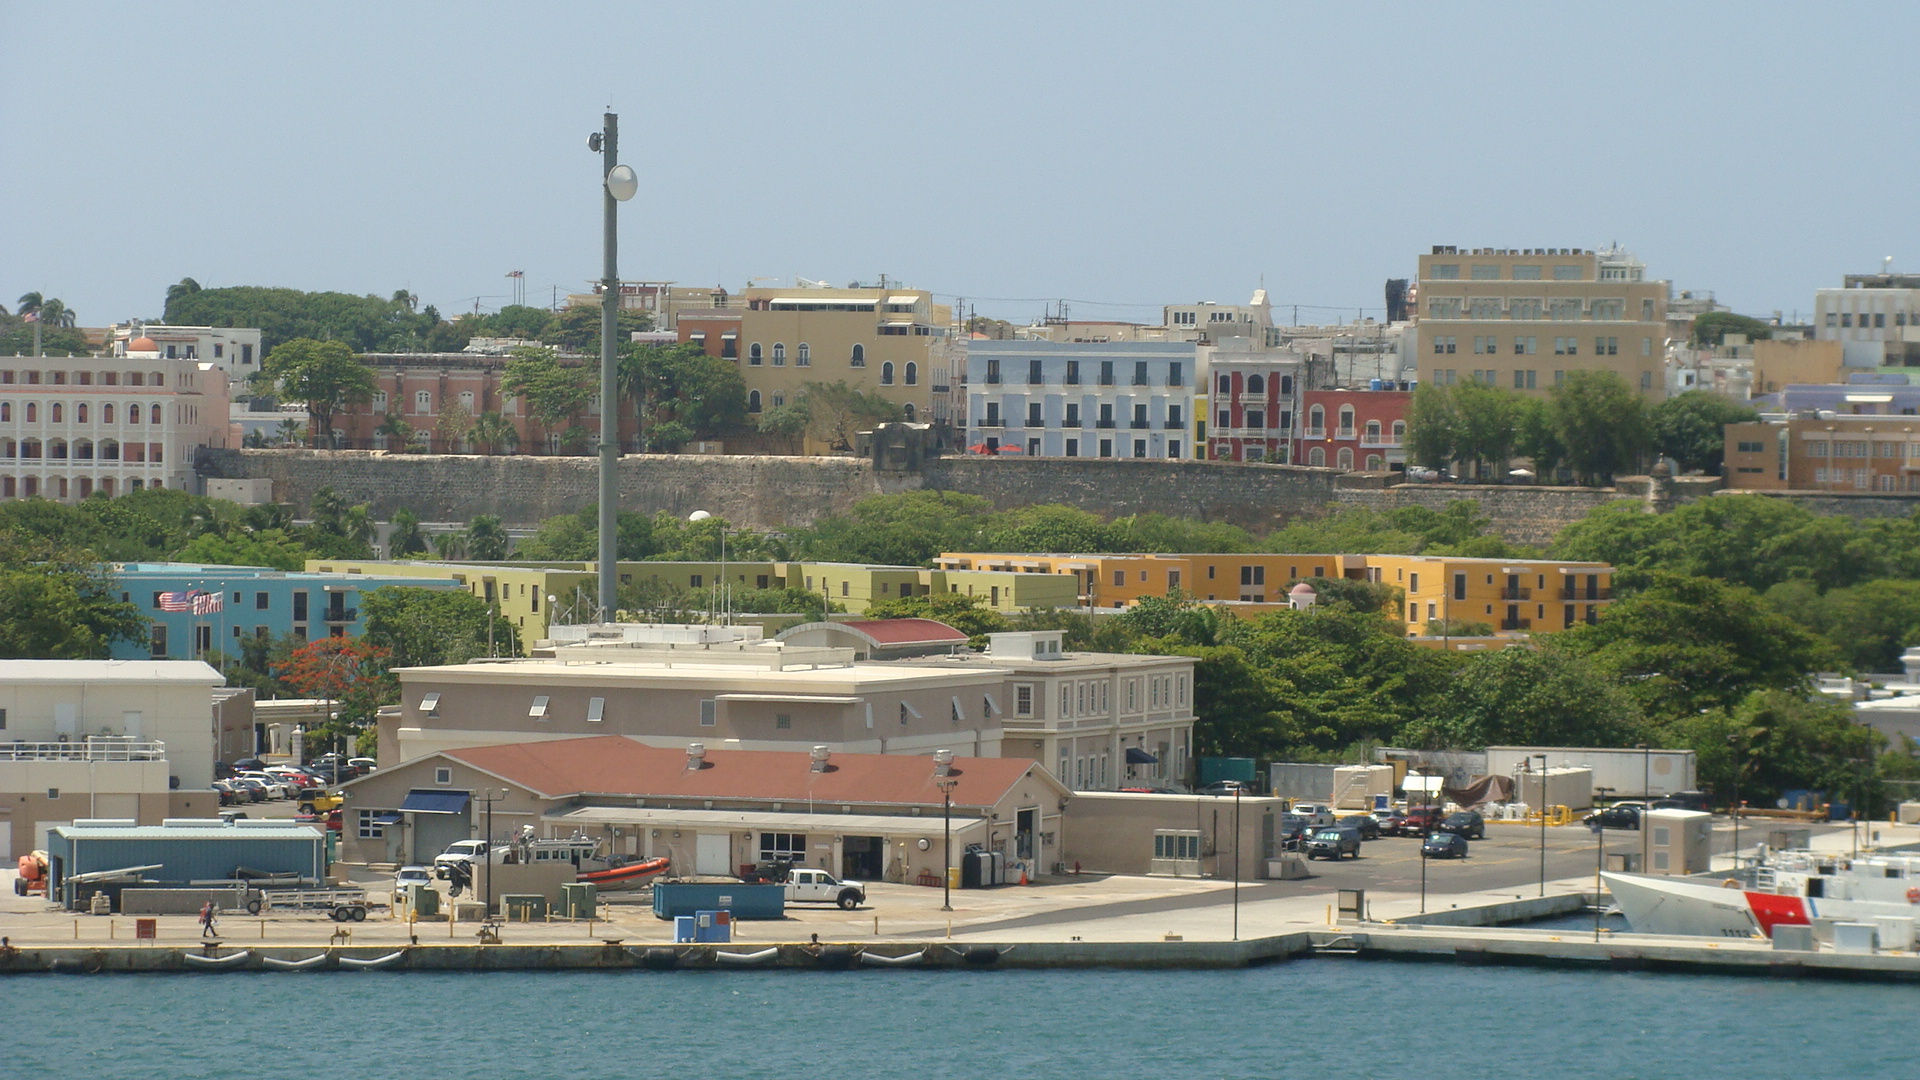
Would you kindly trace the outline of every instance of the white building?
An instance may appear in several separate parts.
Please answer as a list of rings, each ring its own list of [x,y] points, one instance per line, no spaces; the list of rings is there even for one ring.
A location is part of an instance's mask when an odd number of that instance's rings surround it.
[[[47,830],[85,818],[127,818],[153,825],[183,809],[208,814],[218,803],[211,790],[216,741],[212,694],[224,680],[212,667],[200,661],[112,661],[0,660],[0,789],[0,851],[14,857],[44,845]],[[180,803],[197,793],[198,803]]]
[[[0,358],[0,498],[42,497],[65,502],[78,501],[97,491],[112,495],[154,486],[195,490],[194,455],[199,447],[222,448],[232,445],[227,382],[209,361],[163,358],[155,341],[136,337],[122,356],[65,358]]]
[[[1184,342],[1059,343],[1027,340],[971,341],[967,356],[967,446],[982,446],[991,454],[1006,446],[1029,456],[1154,458],[1173,459],[1196,456],[1191,427],[1195,419],[1196,387],[1204,385],[1203,347]]]
[[[1837,340],[1843,342],[1845,366],[1853,368],[1920,365],[1920,275],[1886,273],[1867,275],[1845,275],[1843,287],[1816,290],[1814,328],[1815,340]]]
[[[134,343],[136,339],[144,338],[152,343],[163,358],[208,361],[225,374],[231,387],[237,387],[259,370],[264,357],[261,345],[262,331],[256,328],[243,328],[159,325],[132,322],[125,324],[115,324],[109,328],[108,341],[110,356],[125,357],[131,351],[140,351]]]

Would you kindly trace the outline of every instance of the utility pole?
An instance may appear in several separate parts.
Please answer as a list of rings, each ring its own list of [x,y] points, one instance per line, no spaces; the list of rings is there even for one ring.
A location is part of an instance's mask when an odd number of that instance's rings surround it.
[[[617,203],[630,199],[638,188],[633,169],[617,164],[618,115],[608,111],[603,116],[603,130],[589,137],[589,149],[603,154],[603,256],[600,402],[598,518],[599,602],[603,619],[612,620],[616,602],[617,574],[616,498],[619,454],[615,343],[620,294],[617,267]]]

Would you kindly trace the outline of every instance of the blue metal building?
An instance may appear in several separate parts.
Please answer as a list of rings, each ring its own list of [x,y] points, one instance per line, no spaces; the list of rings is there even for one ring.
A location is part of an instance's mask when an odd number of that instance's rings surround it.
[[[116,643],[113,659],[195,659],[212,649],[235,655],[243,639],[262,632],[276,638],[290,633],[307,640],[325,636],[360,635],[364,630],[359,594],[384,586],[413,586],[443,590],[461,587],[447,578],[377,577],[358,574],[274,570],[270,568],[172,563],[113,564],[110,571],[123,599],[135,603],[152,623],[147,641]],[[202,594],[218,600],[218,611],[211,602],[202,602],[201,610],[164,611],[164,594]]]
[[[128,820],[83,820],[49,830],[47,843],[50,896],[71,907],[78,897],[72,876],[138,867],[156,867],[139,875],[156,885],[179,887],[195,882],[232,880],[238,868],[279,873],[293,873],[318,882],[325,874],[324,836],[317,828],[287,820],[239,820],[229,823],[217,819],[169,819],[159,826],[139,826]]]

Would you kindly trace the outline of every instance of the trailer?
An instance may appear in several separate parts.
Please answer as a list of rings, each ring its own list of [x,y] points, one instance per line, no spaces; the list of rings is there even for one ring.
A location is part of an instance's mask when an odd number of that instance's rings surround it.
[[[1696,789],[1696,754],[1691,750],[1665,749],[1491,746],[1486,749],[1488,774],[1519,778],[1540,765],[1535,755],[1545,755],[1548,769],[1591,768],[1594,793],[1604,788],[1610,798],[1661,798]]]
[[[323,912],[336,922],[365,921],[369,907],[366,890],[358,888],[339,889],[263,889],[246,901],[246,911],[253,916],[279,912]]]

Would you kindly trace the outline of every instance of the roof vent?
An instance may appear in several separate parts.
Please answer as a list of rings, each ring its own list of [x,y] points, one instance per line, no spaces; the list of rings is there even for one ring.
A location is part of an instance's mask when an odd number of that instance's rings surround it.
[[[706,748],[703,743],[694,742],[687,745],[688,768],[697,770],[705,767],[704,760],[706,753]]]
[[[831,753],[829,747],[825,745],[817,745],[811,748],[810,754],[812,761],[812,771],[817,772],[827,771]]]
[[[933,755],[936,766],[936,775],[946,776],[952,771],[953,751],[949,749],[940,749],[935,751]]]

